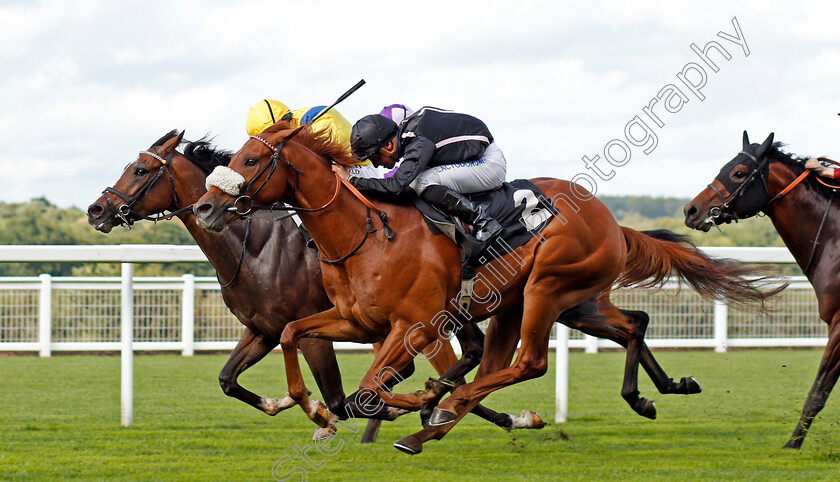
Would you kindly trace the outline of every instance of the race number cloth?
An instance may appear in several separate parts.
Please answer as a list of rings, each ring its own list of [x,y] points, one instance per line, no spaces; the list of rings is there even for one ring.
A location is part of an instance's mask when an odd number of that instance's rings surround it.
[[[504,255],[509,251],[525,244],[543,231],[557,211],[539,188],[527,180],[520,179],[503,183],[501,187],[491,191],[466,195],[475,203],[484,205],[488,213],[504,227],[499,238],[504,242],[494,241],[479,255],[482,264]],[[414,204],[423,214],[431,230],[436,233],[440,232],[448,236],[460,246],[465,236],[465,227],[460,223],[454,223],[452,218],[445,215],[418,197],[414,197]]]

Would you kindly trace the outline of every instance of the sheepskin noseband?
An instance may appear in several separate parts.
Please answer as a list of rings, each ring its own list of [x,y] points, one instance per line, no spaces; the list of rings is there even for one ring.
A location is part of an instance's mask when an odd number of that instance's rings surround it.
[[[226,166],[216,166],[214,170],[206,179],[205,185],[208,190],[213,186],[217,187],[226,193],[232,196],[238,196],[245,181],[243,176]]]

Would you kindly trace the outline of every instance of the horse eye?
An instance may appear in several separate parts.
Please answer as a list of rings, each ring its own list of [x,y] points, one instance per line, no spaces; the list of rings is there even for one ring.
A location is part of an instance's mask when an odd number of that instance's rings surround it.
[[[735,178],[741,179],[745,177],[746,177],[746,173],[742,171],[737,171],[734,175]]]
[[[257,159],[253,158],[249,158],[244,162],[245,166],[252,167],[257,165]]]
[[[140,176],[144,176],[150,172],[146,169],[141,167],[137,167],[134,172],[134,175],[140,177]]]

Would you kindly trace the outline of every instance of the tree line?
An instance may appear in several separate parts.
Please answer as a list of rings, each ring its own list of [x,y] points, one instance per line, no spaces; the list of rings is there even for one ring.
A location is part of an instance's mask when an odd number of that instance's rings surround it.
[[[194,241],[182,224],[177,220],[155,223],[143,221],[135,224],[132,231],[116,228],[108,235],[96,231],[88,224],[85,212],[77,208],[60,208],[42,197],[25,203],[0,203],[0,245],[71,245],[158,244],[195,245]],[[639,230],[666,229],[689,236],[695,244],[707,246],[784,246],[768,218],[758,217],[724,226],[722,231],[712,230],[708,233],[691,230],[683,224],[682,209],[689,199],[642,196],[604,196],[599,198],[607,205],[620,224]],[[119,276],[119,264],[61,263],[0,263],[0,276],[31,276],[47,273],[57,276]],[[179,276],[185,273],[192,273],[201,276],[213,276],[215,272],[210,264],[180,263],[138,264],[135,270],[138,276]]]

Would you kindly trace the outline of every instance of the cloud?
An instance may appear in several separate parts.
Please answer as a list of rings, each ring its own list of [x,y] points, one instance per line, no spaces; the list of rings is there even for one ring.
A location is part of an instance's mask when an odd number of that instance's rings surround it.
[[[185,129],[190,140],[211,132],[222,147],[236,149],[244,142],[244,118],[251,105],[263,98],[276,98],[294,107],[328,104],[362,77],[369,83],[339,107],[351,121],[396,101],[416,107],[428,104],[473,113],[487,122],[509,160],[509,177],[571,176],[584,169],[581,156],[601,153],[606,142],[623,134],[624,127],[689,62],[699,62],[688,46],[718,39],[734,56],[715,74],[710,73],[702,102],[694,98],[656,130],[660,144],[648,155],[634,152],[632,160],[599,188],[602,194],[694,195],[700,179],[711,178],[731,155],[744,128],[761,136],[772,130],[796,152],[830,154],[837,150],[836,81],[840,59],[840,35],[834,27],[840,13],[833,2],[799,2],[796,10],[757,1],[734,6],[726,2],[521,2],[514,8],[505,1],[425,2],[421,8],[384,1],[265,1],[190,1],[178,2],[6,2],[0,9],[0,57],[5,65],[0,81],[0,175],[10,181],[0,196],[1,201],[23,201],[43,195],[57,204],[84,206],[117,178],[126,162],[172,128]],[[731,20],[737,16],[752,53],[746,59],[736,46],[715,36],[719,31],[733,32]]]

